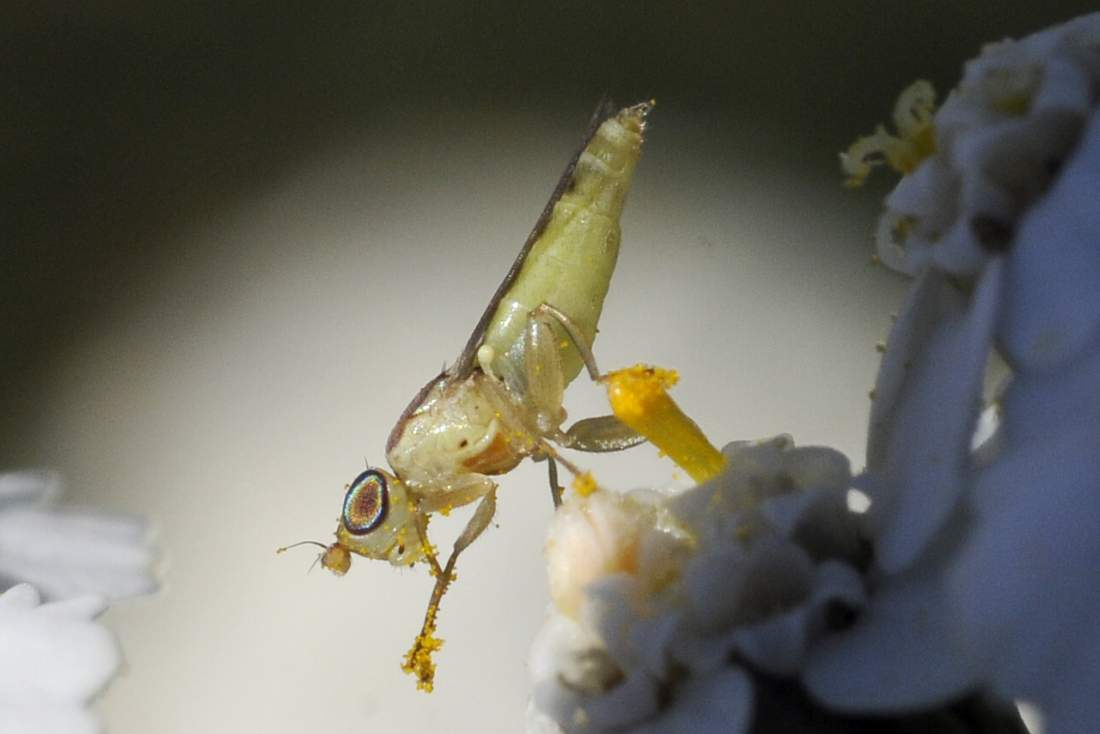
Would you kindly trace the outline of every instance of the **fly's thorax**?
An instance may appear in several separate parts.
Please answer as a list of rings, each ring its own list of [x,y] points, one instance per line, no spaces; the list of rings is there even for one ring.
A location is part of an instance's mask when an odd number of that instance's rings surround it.
[[[493,475],[508,472],[535,449],[535,438],[525,424],[522,408],[500,383],[475,370],[468,378],[457,382],[441,381],[417,410],[407,417],[387,454],[390,465],[419,499],[444,493],[477,494],[468,488],[473,475]]]
[[[356,477],[346,490],[341,515],[336,532],[336,542],[328,548],[322,558],[322,565],[341,576],[348,570],[352,553],[369,558],[387,561],[396,566],[407,566],[425,558],[425,540],[421,535],[416,505],[406,486],[392,474],[380,469],[368,469]]]

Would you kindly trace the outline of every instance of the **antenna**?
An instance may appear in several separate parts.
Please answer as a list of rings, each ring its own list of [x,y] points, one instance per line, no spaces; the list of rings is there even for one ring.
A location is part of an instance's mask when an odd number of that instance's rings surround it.
[[[327,551],[328,547],[324,544],[316,541],[312,541],[304,540],[306,541],[301,541],[285,546],[277,548],[275,553],[281,554],[290,549],[303,545],[310,544],[315,545]]]

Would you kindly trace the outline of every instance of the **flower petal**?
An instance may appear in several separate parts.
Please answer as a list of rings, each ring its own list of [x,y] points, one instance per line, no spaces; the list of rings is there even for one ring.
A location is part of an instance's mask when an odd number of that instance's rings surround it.
[[[727,668],[710,676],[688,679],[674,691],[671,704],[657,720],[629,730],[631,734],[683,734],[687,732],[721,732],[725,734],[739,734],[748,730],[753,710],[752,681],[745,672],[736,668]]]
[[[636,568],[640,535],[652,522],[653,511],[651,507],[613,492],[601,491],[586,497],[571,497],[557,511],[550,529],[547,545],[549,583],[551,596],[560,611],[574,617],[579,613],[585,588],[593,581],[607,575]]]
[[[1100,688],[1100,637],[1093,633],[1090,639],[1083,639],[1078,649],[1064,663],[1059,676],[1059,685],[1052,686],[1048,693],[1037,699],[1043,709],[1044,734],[1074,734],[1078,732],[1093,731],[1100,720],[1100,698],[1095,694]]]
[[[599,642],[571,618],[555,613],[546,621],[533,642],[529,659],[529,666],[533,682],[532,701],[536,708],[554,720],[563,723],[572,722],[586,695],[597,695],[621,674],[606,656],[590,653],[599,649]]]
[[[24,471],[0,473],[0,509],[4,509],[12,506],[19,505],[43,503],[51,501],[60,496],[61,490],[60,478],[57,473],[47,470],[24,470]]]
[[[883,472],[888,460],[888,447],[891,430],[896,419],[895,414],[914,359],[924,348],[939,325],[951,319],[957,319],[964,309],[963,296],[940,270],[930,269],[922,273],[908,293],[892,331],[876,380],[868,432],[866,461],[868,472]]]
[[[840,603],[847,610],[854,612],[862,608],[867,599],[859,573],[846,564],[828,561],[815,569],[814,591],[812,597],[805,603],[787,612],[775,615],[757,623],[736,628],[729,637],[732,647],[755,667],[776,676],[793,676],[801,669],[810,645],[827,627],[827,615],[833,604]]]
[[[1046,195],[1028,212],[1021,222],[1007,263],[1005,304],[998,326],[998,337],[1015,368],[1023,370],[1048,369],[1071,359],[1096,338],[1100,329],[1100,257],[1100,208],[1096,203],[1096,191],[1100,189],[1100,114],[1094,114],[1077,148]]]
[[[874,594],[857,623],[851,629],[825,639],[811,652],[803,674],[803,680],[810,694],[821,703],[838,711],[885,713],[896,713],[931,707],[957,697],[976,684],[976,672],[955,641],[950,608],[945,601],[941,577],[932,569],[923,569],[890,580]]]
[[[0,514],[0,577],[33,583],[48,598],[62,598],[92,593],[105,595],[114,599],[148,593],[157,587],[151,569],[154,555],[145,538],[145,524],[138,519],[96,512],[59,511],[48,508],[16,508]]]
[[[48,708],[37,706],[30,706],[17,702],[0,702],[0,730],[6,734],[99,734],[102,730],[97,716],[90,711],[74,706],[52,706]]]
[[[863,524],[860,516],[850,511],[847,500],[848,490],[843,486],[806,490],[769,499],[761,505],[760,512],[781,536],[794,542],[807,551],[816,560],[835,558],[854,560],[860,555],[863,543],[861,533]]]
[[[22,585],[6,592],[0,601],[13,594],[17,597],[15,603],[2,604],[0,615],[0,710],[8,703],[27,705],[40,703],[43,708],[51,708],[56,704],[82,704],[101,690],[118,669],[121,659],[116,641],[105,628],[76,614],[97,611],[100,605],[79,603],[51,613],[49,605],[26,606],[29,597]]]
[[[620,730],[637,724],[654,716],[659,709],[661,698],[657,681],[643,671],[634,671],[621,682],[602,696],[589,698],[583,705],[588,724],[585,731]]]
[[[883,371],[901,369],[906,373],[895,384],[893,375],[879,380],[890,385],[891,405],[872,419],[873,443],[869,438],[868,491],[872,501],[868,516],[876,542],[876,564],[889,573],[897,573],[913,564],[948,518],[969,478],[970,444],[980,408],[982,384],[1000,292],[1000,263],[995,261],[985,269],[966,314],[942,318],[931,333],[899,321],[901,356],[912,352],[911,364],[884,364]],[[917,290],[938,288],[921,283]],[[914,310],[926,310],[917,299]]]
[[[1075,423],[1100,413],[1100,341],[1079,357],[1054,369],[1042,372],[1025,372],[1015,375],[1002,396],[1002,440],[1010,447],[1041,441],[1058,434]]]
[[[1100,497],[1096,494],[1100,483],[1100,414],[1077,420],[1055,435],[1014,447],[983,472],[974,495],[978,509],[975,528],[955,563],[948,588],[955,621],[970,657],[989,674],[994,690],[1004,696],[1041,701],[1061,696],[1056,689],[1080,685],[1078,681],[1067,683],[1066,664],[1085,654],[1095,655],[1096,621],[1100,616],[1100,584],[1096,584],[1096,565],[1100,555]],[[1100,656],[1089,661],[1095,671],[1100,665]]]

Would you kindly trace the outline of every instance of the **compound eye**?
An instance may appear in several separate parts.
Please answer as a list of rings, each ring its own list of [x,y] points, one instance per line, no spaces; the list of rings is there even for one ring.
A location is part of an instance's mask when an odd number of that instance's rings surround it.
[[[367,470],[360,474],[351,485],[345,497],[343,511],[343,522],[348,532],[354,535],[365,535],[378,527],[385,518],[388,508],[388,491],[386,477],[376,470]]]

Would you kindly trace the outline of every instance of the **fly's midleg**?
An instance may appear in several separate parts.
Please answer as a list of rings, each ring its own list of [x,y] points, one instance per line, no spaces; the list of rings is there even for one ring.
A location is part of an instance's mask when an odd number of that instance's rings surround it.
[[[558,482],[558,476],[556,463],[553,457],[547,456],[548,473],[552,502],[555,508],[560,507],[562,503],[562,488]]]

